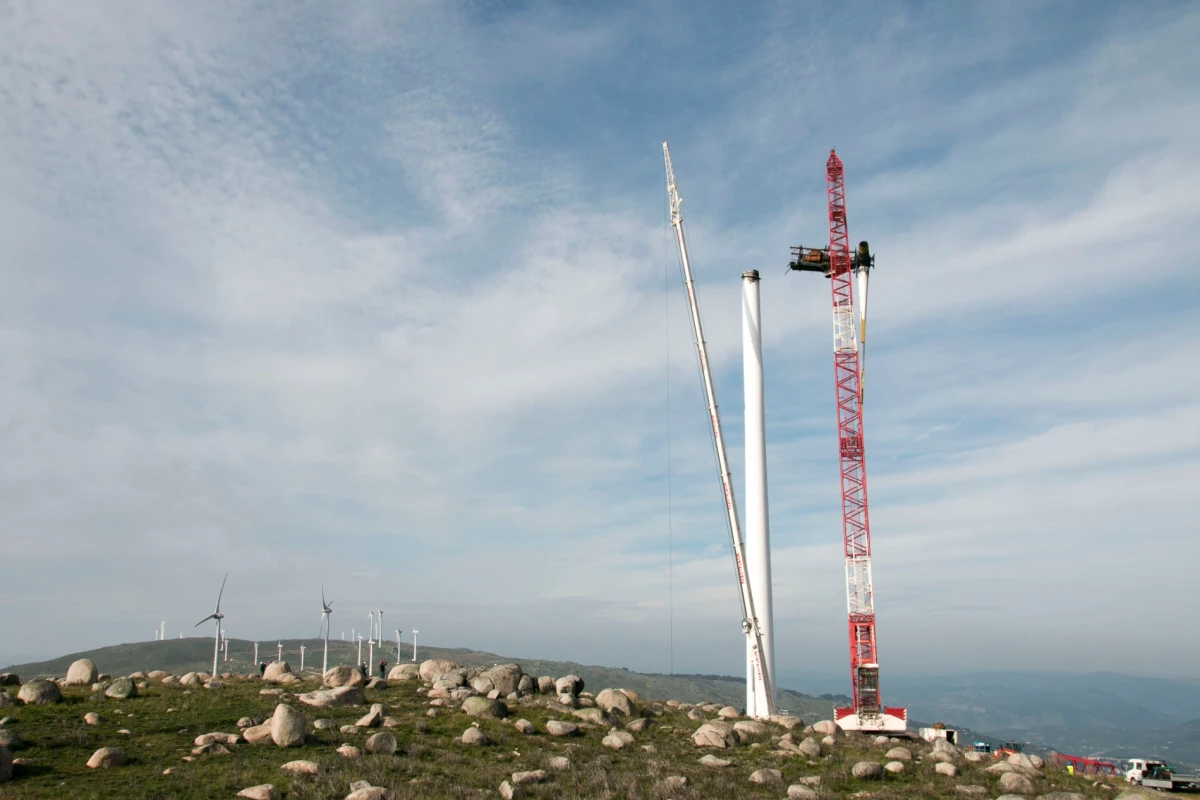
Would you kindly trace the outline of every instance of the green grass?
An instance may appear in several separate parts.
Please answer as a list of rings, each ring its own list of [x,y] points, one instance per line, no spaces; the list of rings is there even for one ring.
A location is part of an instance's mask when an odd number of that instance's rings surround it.
[[[495,798],[497,787],[515,771],[545,768],[550,757],[564,755],[572,759],[572,770],[551,774],[548,783],[524,788],[526,798],[663,798],[657,782],[668,775],[686,775],[693,787],[670,795],[677,800],[707,797],[780,798],[786,786],[804,776],[820,774],[828,796],[844,797],[863,790],[880,799],[910,797],[951,798],[956,784],[986,785],[997,796],[996,779],[974,770],[954,779],[934,775],[932,765],[913,764],[909,773],[879,782],[858,782],[849,775],[856,760],[882,760],[883,750],[860,738],[849,739],[816,765],[773,749],[769,740],[760,747],[740,746],[717,754],[736,763],[718,770],[696,763],[704,751],[691,744],[690,733],[700,724],[675,711],[656,718],[632,746],[614,752],[599,744],[608,728],[592,728],[575,737],[523,736],[510,723],[524,717],[544,732],[547,719],[575,719],[565,710],[513,703],[509,721],[476,720],[494,744],[481,748],[463,746],[459,739],[472,720],[456,709],[441,709],[437,717],[426,717],[427,703],[414,680],[367,693],[367,702],[381,702],[403,723],[392,730],[400,745],[396,756],[366,756],[352,763],[333,752],[344,741],[363,747],[368,731],[350,737],[335,730],[316,732],[318,743],[284,750],[270,744],[234,746],[230,755],[206,755],[185,763],[197,735],[214,731],[235,732],[239,717],[268,718],[278,699],[260,694],[258,681],[231,681],[221,690],[163,688],[154,684],[138,698],[122,701],[94,699],[86,686],[66,689],[62,704],[4,709],[17,720],[9,725],[25,742],[13,755],[34,760],[33,766],[18,766],[13,781],[0,785],[0,798],[196,798],[231,797],[247,786],[271,782],[291,799],[344,798],[352,781],[363,780],[393,789],[400,798]],[[93,751],[102,746],[119,746],[131,759],[126,767],[92,771],[84,765]],[[1041,792],[1059,788],[1105,797],[1085,779],[1054,773]],[[320,777],[289,777],[278,766],[294,759],[314,759],[325,769]],[[321,716],[350,725],[366,711],[362,708],[304,710],[310,721]],[[746,782],[751,771],[766,766],[783,771],[783,786],[757,786]],[[98,727],[85,726],[82,715],[94,709],[106,720]],[[116,732],[123,727],[133,732],[129,737]]]
[[[419,659],[444,658],[469,666],[489,666],[499,663],[520,663],[527,674],[560,676],[574,673],[583,678],[589,690],[616,685],[632,689],[647,697],[669,697],[685,702],[718,702],[739,707],[745,702],[745,681],[741,678],[688,675],[647,675],[618,668],[518,657],[510,657],[462,648],[437,648],[420,646]],[[70,664],[80,658],[90,658],[102,672],[118,675],[161,669],[181,675],[189,671],[208,671],[212,665],[213,641],[210,636],[151,642],[127,643],[66,655],[47,661],[4,667],[0,672],[15,672],[23,679],[42,676],[64,676]],[[780,689],[778,706],[803,717],[824,718],[831,714],[832,702],[787,689]],[[254,672],[253,641],[230,639],[230,661],[221,663],[221,672]],[[286,639],[282,641],[284,657],[296,670],[299,663],[299,646],[306,645],[306,666],[320,665],[322,641],[312,639],[302,640]],[[357,643],[330,640],[329,666],[358,663]],[[276,640],[260,641],[259,660],[273,660],[276,653]],[[385,641],[384,654],[375,653],[374,662],[386,657],[390,663],[395,655],[394,645]],[[411,644],[402,649],[405,656],[411,656]],[[363,660],[368,655],[364,645]]]

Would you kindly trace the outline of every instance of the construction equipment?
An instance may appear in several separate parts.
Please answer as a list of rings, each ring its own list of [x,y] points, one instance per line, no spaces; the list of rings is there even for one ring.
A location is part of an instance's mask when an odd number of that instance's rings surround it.
[[[1092,774],[1117,775],[1121,773],[1117,765],[1109,761],[1058,753],[1050,753],[1048,760],[1052,763],[1064,768],[1072,774],[1081,775]]]
[[[997,759],[1006,758],[1012,755],[1023,752],[1023,747],[1022,743],[1014,741],[1007,741],[993,751],[993,757]]]
[[[764,666],[763,636],[755,609],[754,598],[747,578],[743,541],[716,398],[690,264],[683,227],[682,200],[679,194],[667,143],[663,142],[663,151],[670,208],[670,222],[675,231],[683,276],[692,322],[692,330],[708,411],[718,471],[723,493],[730,536],[739,586],[743,617],[742,630],[747,637],[756,674],[755,678],[763,687],[766,697],[766,716],[775,715],[774,703],[773,678]]]
[[[849,249],[843,163],[832,149],[826,165],[829,235],[829,248],[794,247],[791,270],[823,272],[830,280],[833,310],[835,393],[839,454],[853,708],[834,708],[835,720],[844,730],[902,732],[907,729],[907,709],[881,706],[873,595],[862,411],[863,361],[861,349],[865,346],[867,285],[874,258],[864,241],[853,255]],[[854,305],[854,276],[858,279],[858,305]]]
[[[1130,759],[1125,775],[1127,782],[1150,788],[1163,789],[1170,791],[1180,791],[1194,789],[1200,789],[1200,776],[1194,775],[1180,775],[1163,761],[1144,759]]]

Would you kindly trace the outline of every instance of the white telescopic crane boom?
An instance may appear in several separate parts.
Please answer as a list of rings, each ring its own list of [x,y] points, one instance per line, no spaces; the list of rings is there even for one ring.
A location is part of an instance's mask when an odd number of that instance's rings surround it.
[[[695,290],[685,240],[680,198],[667,143],[663,142],[663,149],[670,209],[670,220],[675,231],[692,322],[694,342],[696,346],[709,415],[720,480],[722,485],[743,611],[743,631],[750,640],[757,677],[766,694],[768,715],[775,715],[773,691],[769,676],[763,666],[763,637],[755,610],[754,601],[746,573],[743,542],[715,393]]]

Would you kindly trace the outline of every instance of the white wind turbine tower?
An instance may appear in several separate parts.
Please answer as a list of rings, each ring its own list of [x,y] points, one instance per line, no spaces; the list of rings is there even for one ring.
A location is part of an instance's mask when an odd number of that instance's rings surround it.
[[[396,638],[396,663],[398,664],[401,658],[401,631],[398,629],[395,630]]]
[[[382,609],[377,609],[377,644],[382,650],[382,620],[383,614]]]
[[[412,662],[416,664],[417,658],[417,634],[420,632],[414,628],[412,632],[413,636],[413,651]]]
[[[160,629],[159,640],[165,640],[165,621],[161,621],[160,625]]]
[[[374,676],[374,660],[373,662],[374,639],[368,639],[368,676]]]
[[[227,636],[227,632],[222,632],[222,646],[223,654],[222,661],[227,663],[228,659],[228,655],[229,641]]]
[[[206,617],[199,622],[193,627],[197,627],[210,619],[216,620],[216,629],[214,641],[214,654],[212,675],[216,676],[217,672],[221,641],[221,621],[224,616],[220,611],[220,602],[223,595],[223,590],[227,580],[228,573],[225,574],[217,600],[214,613]]]
[[[254,665],[256,666],[259,664],[258,655],[259,642],[255,641],[254,644]]]
[[[328,656],[328,647],[330,628],[330,618],[332,601],[326,601],[323,592],[323,585],[322,588],[322,624],[324,628],[324,649],[322,675],[329,670],[327,664]],[[344,631],[342,635],[344,641]]]
[[[302,673],[304,669],[305,653],[305,645],[301,644],[300,647],[300,672]]]
[[[282,661],[282,646],[281,642],[277,642],[277,661]]]
[[[362,662],[362,647],[363,637],[359,634],[357,638],[358,646],[358,656],[357,660],[360,665]]]

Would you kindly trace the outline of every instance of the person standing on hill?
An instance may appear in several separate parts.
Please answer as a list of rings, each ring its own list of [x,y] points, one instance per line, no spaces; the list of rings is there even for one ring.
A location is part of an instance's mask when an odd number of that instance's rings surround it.
[[[386,678],[386,673],[387,661],[382,659],[379,663],[379,678]]]

